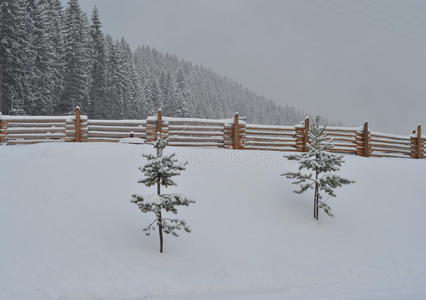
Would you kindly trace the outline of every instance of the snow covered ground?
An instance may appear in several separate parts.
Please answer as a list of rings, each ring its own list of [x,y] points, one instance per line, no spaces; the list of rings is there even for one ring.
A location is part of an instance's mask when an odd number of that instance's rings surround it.
[[[177,152],[179,158],[189,161],[188,169],[177,181],[179,185],[175,190],[192,197],[197,203],[180,211],[192,229],[192,234],[183,233],[179,238],[165,236],[165,253],[159,254],[157,234],[145,238],[141,230],[152,217],[141,213],[130,201],[130,193],[143,193],[145,188],[136,182],[141,175],[137,168],[142,163],[141,152],[151,151],[151,147],[125,144],[62,143],[0,147],[0,299],[60,299],[105,300],[171,299],[426,299],[426,160],[361,158],[349,155],[341,173],[358,182],[338,191],[338,198],[329,201],[337,217],[331,218],[321,215],[318,223],[313,220],[311,195],[292,194],[293,187],[280,173],[295,168],[294,164],[282,159],[282,153],[212,149],[167,148]]]

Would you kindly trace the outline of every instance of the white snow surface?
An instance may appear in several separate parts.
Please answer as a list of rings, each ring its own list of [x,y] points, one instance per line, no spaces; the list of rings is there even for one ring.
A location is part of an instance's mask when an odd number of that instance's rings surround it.
[[[143,165],[142,153],[151,152],[153,146],[105,143],[47,143],[38,145],[0,147],[0,299],[86,300],[193,299],[407,299],[426,299],[426,209],[425,182],[426,160],[371,158],[347,156],[341,174],[358,182],[338,190],[338,198],[329,201],[337,217],[330,218],[322,214],[318,222],[313,220],[311,194],[297,195],[291,192],[295,187],[279,173],[296,169],[296,164],[282,159],[283,153],[273,152],[168,147],[165,153],[176,152],[179,159],[188,161],[187,170],[176,180],[179,186],[164,191],[181,193],[197,201],[193,206],[181,208],[178,217],[184,218],[192,229],[190,234],[182,233],[178,238],[165,235],[165,253],[160,255],[157,234],[146,237],[141,230],[153,219],[153,215],[141,213],[135,204],[130,203],[132,193],[154,193],[155,189],[148,189],[136,181],[142,176],[137,167]]]
[[[140,138],[135,137],[131,138],[132,137],[125,137],[127,138],[122,138],[118,141],[121,143],[136,144],[144,144],[145,142],[145,140]]]

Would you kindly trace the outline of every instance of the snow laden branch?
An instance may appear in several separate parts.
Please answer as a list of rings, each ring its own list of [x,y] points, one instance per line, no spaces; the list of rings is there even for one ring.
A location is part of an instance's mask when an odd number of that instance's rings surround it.
[[[178,231],[182,229],[187,232],[191,231],[189,227],[184,220],[177,219],[165,218],[159,219],[159,214],[163,210],[174,214],[178,213],[177,206],[189,206],[190,204],[195,202],[189,199],[182,195],[178,194],[164,194],[158,195],[154,194],[146,197],[137,195],[132,195],[132,203],[135,203],[143,213],[152,212],[156,214],[157,218],[153,222],[143,229],[146,235],[150,235],[151,231],[155,231],[154,223],[155,224],[162,227],[165,233],[175,235],[173,236],[178,236]]]
[[[298,194],[301,194],[309,190],[314,190],[314,218],[318,220],[320,208],[329,216],[334,216],[330,206],[322,200],[324,193],[330,197],[336,197],[335,189],[344,185],[354,183],[354,181],[329,173],[338,172],[344,161],[342,156],[328,152],[334,147],[333,140],[328,138],[325,132],[326,127],[321,127],[317,124],[313,124],[310,130],[308,148],[308,152],[300,154],[286,156],[287,160],[297,161],[299,165],[298,171],[294,172],[287,172],[281,175],[289,179],[293,180],[292,183],[299,186],[294,192]]]
[[[146,177],[138,182],[144,184],[149,187],[157,184],[157,180],[160,179],[160,184],[166,187],[171,186],[176,186],[175,182],[171,179],[173,176],[177,176],[181,174],[180,171],[185,170],[185,164],[180,164],[176,158],[174,153],[167,156],[162,156],[158,157],[151,154],[142,155],[147,159],[149,163],[144,166],[139,168],[140,171],[144,173]]]
[[[163,232],[177,237],[180,230],[191,232],[190,228],[183,219],[164,217],[162,213],[178,214],[178,206],[188,206],[195,202],[180,194],[161,194],[161,187],[176,186],[176,184],[171,178],[179,175],[185,170],[186,163],[180,163],[175,156],[175,154],[163,155],[163,151],[167,144],[165,140],[159,138],[154,146],[156,150],[156,155],[150,154],[143,156],[147,159],[147,163],[139,169],[146,177],[138,181],[148,187],[157,186],[157,193],[152,195],[144,196],[133,194],[131,202],[136,204],[142,213],[154,213],[155,219],[148,226],[143,229],[146,235],[150,235],[157,227],[159,231],[160,243],[160,252],[163,253]]]

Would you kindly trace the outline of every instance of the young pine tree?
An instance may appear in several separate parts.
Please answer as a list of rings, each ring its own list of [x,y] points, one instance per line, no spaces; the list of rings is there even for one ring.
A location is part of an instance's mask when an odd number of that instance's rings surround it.
[[[188,206],[195,202],[179,194],[169,194],[161,193],[161,187],[175,186],[176,184],[171,178],[179,175],[181,171],[185,170],[184,164],[178,162],[174,154],[167,155],[163,155],[163,151],[166,146],[167,142],[160,137],[155,144],[156,155],[149,154],[144,156],[147,160],[145,166],[140,168],[141,172],[147,177],[139,181],[148,187],[156,186],[157,190],[156,194],[147,196],[133,195],[131,202],[136,204],[143,213],[147,213],[151,212],[155,214],[155,218],[153,222],[143,229],[146,235],[150,235],[151,231],[155,231],[155,224],[158,228],[160,243],[160,253],[163,253],[163,233],[170,234],[178,237],[178,231],[182,229],[190,233],[190,229],[184,220],[180,219],[164,217],[164,212],[170,212],[177,215],[177,206]]]
[[[317,124],[313,124],[310,131],[309,136],[308,151],[301,154],[291,155],[287,156],[287,159],[297,161],[299,165],[299,172],[288,172],[281,175],[289,179],[294,179],[293,184],[299,185],[299,189],[293,192],[300,194],[308,190],[314,190],[314,218],[318,220],[319,216],[319,208],[323,209],[326,214],[330,216],[334,216],[329,205],[323,201],[323,193],[331,197],[336,197],[335,189],[344,185],[355,182],[330,173],[338,171],[344,162],[343,157],[329,152],[334,146],[332,140],[329,139],[325,133],[325,127],[321,127]]]

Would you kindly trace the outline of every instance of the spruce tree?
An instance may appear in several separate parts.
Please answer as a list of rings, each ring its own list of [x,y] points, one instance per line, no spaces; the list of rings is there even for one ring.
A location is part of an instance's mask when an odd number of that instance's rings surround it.
[[[160,76],[159,83],[159,95],[161,106],[161,108],[166,116],[175,116],[174,99],[174,89],[172,80],[171,76],[169,72],[162,72]]]
[[[107,78],[107,95],[108,109],[107,118],[120,119],[124,118],[124,96],[125,90],[124,75],[125,73],[122,66],[121,62],[120,51],[118,42],[113,40],[108,34],[106,39],[107,59],[106,74]]]
[[[59,102],[57,110],[61,113],[69,113],[76,105],[81,106],[85,111],[87,108],[89,87],[91,83],[90,72],[89,31],[87,18],[81,10],[78,0],[69,0],[65,14],[65,49],[64,53],[65,67],[63,95]]]
[[[157,82],[154,78],[153,78],[146,82],[144,90],[144,96],[146,108],[146,112],[147,116],[151,116],[156,114],[157,110],[161,108],[160,95]]]
[[[333,141],[329,139],[325,133],[326,126],[322,127],[315,122],[310,129],[309,136],[308,151],[301,154],[292,155],[288,155],[287,159],[293,161],[297,161],[299,165],[299,171],[295,172],[288,172],[281,175],[293,180],[295,180],[291,183],[299,185],[299,189],[295,190],[295,193],[300,194],[310,190],[314,190],[314,218],[318,220],[319,216],[319,208],[323,209],[326,214],[330,216],[334,216],[330,206],[323,200],[324,194],[336,198],[335,189],[344,185],[353,183],[355,182],[331,173],[338,171],[344,162],[343,156],[328,152],[334,147]]]
[[[191,117],[191,115],[188,108],[188,103],[190,95],[189,96],[189,91],[187,87],[187,84],[185,80],[184,75],[182,70],[179,70],[177,74],[176,81],[176,89],[174,99],[174,109],[175,113],[174,116],[179,117]]]
[[[139,169],[146,177],[138,182],[143,184],[148,187],[156,186],[156,194],[147,196],[141,196],[136,194],[132,195],[131,202],[136,204],[143,213],[155,213],[155,220],[142,230],[148,235],[157,227],[159,232],[160,246],[160,253],[163,253],[163,232],[174,236],[178,236],[178,231],[182,229],[190,233],[190,229],[184,220],[175,218],[170,218],[165,215],[167,213],[178,214],[177,206],[188,206],[195,202],[180,194],[173,193],[167,194],[161,192],[161,187],[177,186],[172,177],[180,175],[185,169],[185,164],[179,163],[174,154],[164,155],[163,151],[168,143],[160,136],[155,144],[156,155],[150,154],[144,156],[147,160],[146,164]]]
[[[50,5],[47,0],[28,0],[28,6],[32,20],[32,40],[31,45],[33,56],[29,84],[31,97],[27,102],[26,111],[34,115],[53,114],[53,103],[52,94],[54,90],[55,62],[55,51],[51,35],[52,21],[49,15]]]
[[[32,115],[36,113],[35,108],[37,105],[37,98],[38,94],[37,88],[37,84],[34,80],[40,76],[36,63],[37,58],[36,56],[37,54],[34,46],[36,42],[37,37],[36,14],[36,0],[25,0],[24,4],[25,6],[25,22],[26,38],[29,44],[27,51],[26,63],[24,67],[25,79],[24,77],[25,85],[25,91],[21,91],[25,93],[24,102],[24,108],[25,112]]]
[[[0,94],[0,109],[3,114],[25,114],[24,103],[28,96],[28,88],[27,65],[31,63],[30,43],[26,30],[26,5],[25,0],[0,0]]]
[[[120,57],[120,64],[123,70],[123,92],[124,114],[124,118],[135,118],[140,117],[141,111],[141,105],[139,105],[138,99],[140,96],[140,91],[137,77],[132,56],[132,52],[128,43],[122,38],[119,43]]]
[[[106,63],[105,42],[103,33],[101,29],[102,26],[96,6],[95,6],[92,13],[92,23],[90,27],[90,34],[91,64],[91,74],[90,99],[88,109],[88,113],[89,117],[97,119],[100,118],[105,118],[107,115],[106,98],[107,94],[106,79]]]
[[[53,58],[54,62],[53,63],[53,75],[51,79],[52,89],[51,95],[52,99],[52,109],[55,114],[57,113],[56,109],[62,96],[64,81],[64,68],[65,64],[64,57],[64,14],[62,5],[60,0],[49,0],[50,6],[48,12],[48,17],[50,20],[50,37],[54,55]]]

